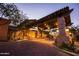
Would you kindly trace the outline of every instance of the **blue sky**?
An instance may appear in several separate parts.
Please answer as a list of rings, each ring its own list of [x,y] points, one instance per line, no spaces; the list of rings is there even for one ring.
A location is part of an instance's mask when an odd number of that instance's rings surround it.
[[[71,10],[72,7],[74,10],[70,15],[71,16],[71,20],[74,24],[75,25],[79,25],[79,4],[75,3],[67,3],[69,4],[65,3],[18,3],[16,4],[19,10],[20,9],[22,12],[23,10],[23,13],[27,15],[30,19],[39,19],[53,12],[62,8],[66,6],[69,6]]]

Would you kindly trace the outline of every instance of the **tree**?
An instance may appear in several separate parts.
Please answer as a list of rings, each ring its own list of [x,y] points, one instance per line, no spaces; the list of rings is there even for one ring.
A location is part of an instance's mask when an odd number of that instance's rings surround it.
[[[20,15],[20,20],[19,18],[20,22],[21,22],[29,18],[25,15],[27,14],[22,13],[24,12],[22,10],[19,15]]]
[[[4,3],[0,3],[0,16],[4,18],[10,19],[13,23],[15,26],[19,21],[20,20],[21,20],[25,17],[24,14],[21,13],[21,12],[14,3],[8,3],[10,4]]]
[[[73,35],[73,39],[76,39],[76,41],[79,41],[79,27],[77,26],[72,26],[70,29],[70,31]]]

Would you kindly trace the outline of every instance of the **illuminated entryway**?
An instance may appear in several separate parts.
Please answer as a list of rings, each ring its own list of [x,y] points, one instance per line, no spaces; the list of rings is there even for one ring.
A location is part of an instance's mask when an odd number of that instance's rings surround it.
[[[73,9],[69,9],[69,7],[64,7],[66,8],[63,8],[59,10],[44,17],[39,19],[40,20],[33,21],[32,23],[32,21],[27,24],[26,25],[26,21],[25,24],[21,23],[24,24],[20,27],[22,29],[19,29],[19,26],[18,29],[18,31],[16,31],[13,33],[12,34],[13,39],[16,40],[21,40],[25,39],[28,40],[37,39],[37,40],[41,38],[45,39],[48,38],[52,39],[53,40],[54,39],[57,43],[58,45],[64,43],[62,42],[67,43],[70,41],[69,36],[70,32],[68,35],[69,29],[68,31],[68,26],[72,26],[71,25],[70,13],[71,13]],[[52,29],[56,30],[54,32],[50,30]]]

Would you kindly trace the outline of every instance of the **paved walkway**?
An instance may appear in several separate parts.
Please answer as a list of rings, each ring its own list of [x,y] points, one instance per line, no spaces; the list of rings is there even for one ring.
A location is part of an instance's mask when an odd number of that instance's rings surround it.
[[[0,42],[0,55],[8,55],[17,56],[15,55],[22,56],[22,55],[25,56],[67,56],[69,55],[65,53],[60,51],[61,50],[57,50],[59,49],[57,48],[52,44],[47,44],[42,42],[41,44],[41,42],[33,41],[22,41],[18,42],[17,43],[15,42],[2,42],[4,43]]]

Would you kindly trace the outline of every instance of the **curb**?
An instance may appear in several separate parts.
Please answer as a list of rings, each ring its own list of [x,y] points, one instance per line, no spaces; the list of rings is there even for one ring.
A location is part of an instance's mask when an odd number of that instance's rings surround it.
[[[71,56],[79,56],[78,54],[68,51],[67,51],[63,49],[61,49],[55,46],[57,49],[65,53],[70,55]]]

